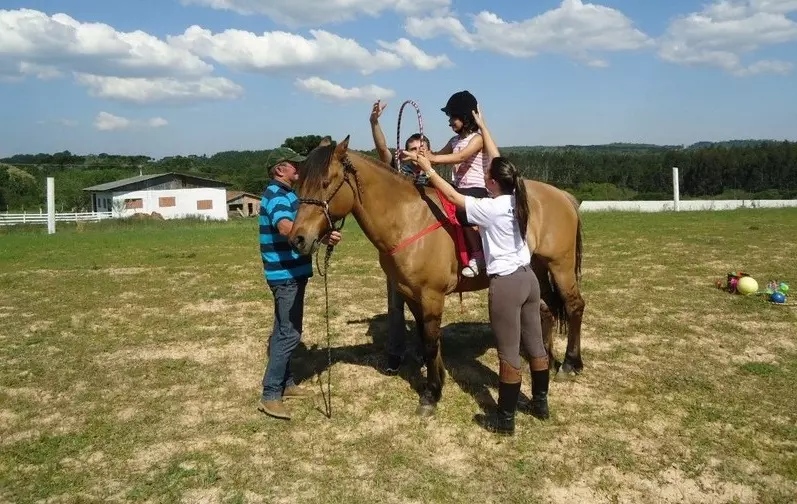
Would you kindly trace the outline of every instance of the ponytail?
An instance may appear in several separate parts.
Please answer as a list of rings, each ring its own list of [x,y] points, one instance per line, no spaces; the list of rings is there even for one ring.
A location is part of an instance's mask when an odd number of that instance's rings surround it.
[[[516,167],[507,159],[503,157],[497,157],[492,160],[489,170],[490,177],[497,182],[503,194],[514,194],[515,198],[514,213],[522,239],[526,239],[530,210],[528,204],[526,186],[523,178],[519,173]]]
[[[525,241],[527,233],[528,222],[530,213],[528,204],[527,193],[524,180],[515,170],[513,174],[515,202],[514,210],[515,216],[518,223],[521,238]]]

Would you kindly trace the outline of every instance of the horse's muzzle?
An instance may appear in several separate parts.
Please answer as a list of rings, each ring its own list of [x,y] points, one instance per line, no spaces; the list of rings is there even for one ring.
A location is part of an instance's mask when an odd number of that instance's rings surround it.
[[[291,246],[298,254],[303,255],[308,255],[312,253],[314,248],[316,244],[316,240],[307,240],[304,235],[297,235],[290,239],[289,242]]]

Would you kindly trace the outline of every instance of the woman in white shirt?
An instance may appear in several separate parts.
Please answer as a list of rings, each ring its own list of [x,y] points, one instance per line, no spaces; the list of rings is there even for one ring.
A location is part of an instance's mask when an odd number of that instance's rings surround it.
[[[501,434],[513,435],[515,428],[515,414],[522,379],[520,350],[522,346],[530,360],[532,387],[531,415],[544,420],[549,416],[547,399],[549,379],[548,357],[543,343],[540,314],[540,288],[537,278],[530,265],[531,255],[526,239],[529,211],[524,181],[513,164],[501,156],[484,124],[480,112],[473,112],[480,125],[485,144],[485,152],[492,158],[484,175],[485,183],[490,198],[479,198],[461,194],[434,171],[430,162],[422,155],[417,156],[418,165],[427,173],[430,184],[437,188],[453,203],[467,213],[468,221],[479,226],[485,256],[486,270],[490,279],[489,292],[489,306],[490,322],[496,337],[500,365],[498,406],[495,414],[490,416],[478,415],[476,421],[489,430]]]

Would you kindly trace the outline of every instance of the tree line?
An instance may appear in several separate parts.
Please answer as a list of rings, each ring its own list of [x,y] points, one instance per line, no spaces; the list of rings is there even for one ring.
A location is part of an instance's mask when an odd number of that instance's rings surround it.
[[[791,199],[797,197],[797,142],[737,140],[718,143],[704,142],[687,147],[638,144],[613,144],[589,146],[527,146],[502,148],[502,153],[518,167],[525,177],[547,182],[569,191],[581,200],[671,199],[672,195],[672,167],[679,167],[681,198],[698,198]],[[124,156],[107,154],[75,155],[68,151],[51,154],[26,154],[0,159],[0,211],[36,211],[46,206],[46,177],[56,178],[57,211],[90,210],[90,197],[82,189],[89,186],[143,174],[170,172],[188,173],[228,182],[232,189],[259,194],[268,181],[267,164],[274,161],[271,150],[220,151],[213,155],[170,156],[159,159],[142,156]],[[282,144],[305,155],[323,138],[318,135],[290,137]],[[376,158],[376,151],[365,151]]]

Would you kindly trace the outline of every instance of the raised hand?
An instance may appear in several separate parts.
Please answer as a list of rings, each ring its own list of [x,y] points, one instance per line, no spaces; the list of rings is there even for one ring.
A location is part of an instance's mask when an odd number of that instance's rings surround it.
[[[383,111],[387,106],[387,103],[383,104],[382,105],[381,100],[377,100],[374,104],[371,111],[370,120],[371,124],[377,124],[381,115]]]

